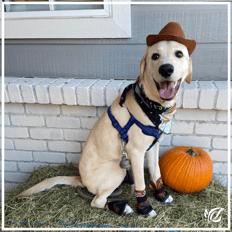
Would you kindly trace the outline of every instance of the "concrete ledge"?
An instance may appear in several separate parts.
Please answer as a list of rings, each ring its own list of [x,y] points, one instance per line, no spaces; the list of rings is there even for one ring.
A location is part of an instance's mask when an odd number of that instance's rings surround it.
[[[110,106],[113,101],[120,92],[128,85],[135,81],[125,80],[111,80],[89,79],[67,79],[61,78],[57,79],[49,78],[21,78],[5,77],[5,102],[18,103],[28,103],[51,104],[59,105],[63,104],[70,105],[93,106]],[[227,110],[228,102],[228,83],[225,81],[192,81],[191,84],[184,83],[182,87],[179,99],[177,105],[178,108],[191,109],[208,109]]]

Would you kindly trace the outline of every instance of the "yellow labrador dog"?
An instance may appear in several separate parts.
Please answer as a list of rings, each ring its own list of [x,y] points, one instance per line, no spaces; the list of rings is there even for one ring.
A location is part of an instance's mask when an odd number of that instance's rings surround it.
[[[107,111],[100,117],[93,127],[85,144],[80,160],[79,165],[80,177],[65,177],[61,176],[47,179],[16,196],[17,197],[24,197],[52,187],[57,184],[86,187],[88,191],[96,195],[91,202],[91,206],[94,207],[113,210],[120,214],[132,214],[133,211],[127,202],[120,204],[106,200],[123,181],[126,175],[126,170],[121,168],[119,164],[121,159],[122,150],[121,150],[119,134],[126,143],[125,149],[128,155],[131,165],[134,180],[135,190],[135,195],[137,199],[137,211],[140,215],[148,217],[155,217],[156,213],[149,204],[146,196],[144,174],[144,160],[145,152],[151,180],[149,184],[154,190],[154,195],[156,199],[162,202],[172,202],[173,198],[168,193],[164,191],[158,162],[159,158],[159,144],[165,133],[169,132],[172,117],[175,112],[175,104],[178,98],[180,91],[180,87],[184,81],[190,84],[192,76],[192,62],[190,56],[196,45],[196,41],[185,39],[182,29],[178,23],[171,22],[164,27],[158,35],[149,35],[147,38],[147,47],[140,64],[140,75],[136,82],[125,89],[122,95],[118,96]]]

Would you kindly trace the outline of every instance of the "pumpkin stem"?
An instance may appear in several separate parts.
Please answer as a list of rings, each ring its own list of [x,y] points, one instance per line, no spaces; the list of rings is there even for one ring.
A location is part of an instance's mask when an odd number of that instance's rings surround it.
[[[185,152],[188,154],[192,156],[199,156],[200,154],[195,152],[193,148],[189,147],[191,148],[187,148],[189,149]]]

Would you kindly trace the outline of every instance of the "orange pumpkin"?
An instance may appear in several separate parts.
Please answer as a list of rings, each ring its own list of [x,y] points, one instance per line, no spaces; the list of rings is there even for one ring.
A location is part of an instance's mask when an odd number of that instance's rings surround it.
[[[200,191],[207,187],[211,180],[212,179],[213,171],[212,161],[209,155],[203,150],[199,148],[193,147],[175,147],[165,152],[162,156],[159,163],[160,165],[161,176],[165,185],[178,192],[185,193],[191,193]]]

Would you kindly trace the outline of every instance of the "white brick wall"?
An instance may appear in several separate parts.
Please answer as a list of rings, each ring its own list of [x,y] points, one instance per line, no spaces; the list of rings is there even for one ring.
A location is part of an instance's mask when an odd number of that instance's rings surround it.
[[[46,165],[54,165],[73,162],[78,163],[80,155],[88,135],[94,124],[112,102],[118,94],[122,92],[125,87],[134,82],[130,80],[113,80],[53,79],[47,78],[43,79],[37,78],[6,78],[5,83],[5,166],[6,186],[13,186],[24,181],[35,168]],[[177,112],[174,117],[170,135],[166,135],[160,146],[160,155],[174,146],[196,146],[205,149],[209,154],[214,162],[214,173],[225,185],[226,181],[226,175],[228,155],[227,148],[228,144],[227,133],[228,130],[227,123],[228,114],[226,110],[228,105],[227,96],[227,82],[205,81],[194,81],[190,85],[184,84],[177,106]]]

